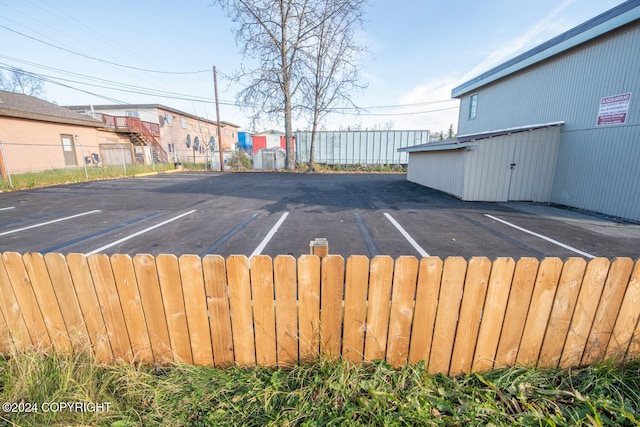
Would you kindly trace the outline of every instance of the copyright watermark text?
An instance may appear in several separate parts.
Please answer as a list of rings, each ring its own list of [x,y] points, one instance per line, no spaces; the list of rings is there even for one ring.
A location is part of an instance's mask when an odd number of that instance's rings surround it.
[[[54,413],[63,412],[109,412],[111,402],[91,402],[72,401],[68,402],[44,402],[40,403],[34,402],[2,402],[2,412],[7,413],[22,413],[45,412],[50,412]]]

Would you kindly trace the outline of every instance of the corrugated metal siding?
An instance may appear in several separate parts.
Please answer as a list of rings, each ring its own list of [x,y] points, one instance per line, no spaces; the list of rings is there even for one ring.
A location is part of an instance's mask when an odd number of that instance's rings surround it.
[[[462,97],[459,117],[458,134],[462,135],[537,123],[565,121],[565,131],[595,128],[600,99],[607,96],[630,92],[636,97],[640,96],[640,56],[637,51],[640,44],[640,22],[633,27],[621,30],[599,40],[587,44],[478,90],[477,118],[468,120],[469,96]],[[632,99],[632,106],[638,113],[638,101]]]
[[[465,155],[469,153],[463,149],[458,150],[454,150],[434,152],[417,152],[409,154],[410,159],[407,176],[408,181],[417,183],[424,186],[442,191],[453,195],[462,198],[464,190],[464,171]]]
[[[521,132],[480,140],[467,152],[464,185],[464,200],[504,201],[513,200],[546,202],[550,200],[560,138],[560,126]]]
[[[634,220],[640,221],[640,125],[622,126],[563,133],[552,195],[552,202],[591,210]]]
[[[428,142],[429,130],[414,131],[325,131],[317,133],[314,153],[315,163],[336,164],[408,164],[408,152],[399,153],[397,149]],[[299,162],[308,162],[311,142],[311,132],[295,132],[297,146],[296,153]]]
[[[631,25],[504,79],[479,89],[478,96],[477,119],[468,120],[469,96],[462,98],[459,120],[459,134],[463,135],[536,123],[564,121],[556,171],[551,196],[552,202],[640,221],[640,128],[640,23]],[[622,125],[595,127],[601,98],[631,92],[632,96],[626,123]]]

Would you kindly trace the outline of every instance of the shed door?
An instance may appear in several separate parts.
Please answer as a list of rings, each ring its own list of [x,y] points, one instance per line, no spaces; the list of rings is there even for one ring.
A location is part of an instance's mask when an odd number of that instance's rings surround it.
[[[548,170],[549,163],[553,160],[551,151],[552,143],[539,136],[536,139],[536,132],[523,132],[522,137],[513,142],[513,154],[511,163],[508,166],[511,172],[508,197],[508,201],[546,201],[545,189],[550,186],[550,182],[553,178],[552,171]]]
[[[76,154],[75,147],[72,135],[61,135],[61,139],[65,164],[67,166],[77,166],[77,159]]]

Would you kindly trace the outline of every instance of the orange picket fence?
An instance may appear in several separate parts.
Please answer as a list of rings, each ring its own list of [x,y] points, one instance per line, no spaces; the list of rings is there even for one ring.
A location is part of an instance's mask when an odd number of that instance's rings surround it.
[[[125,255],[40,254],[4,252],[0,266],[0,351],[7,353],[25,350],[66,353],[90,352],[103,363],[134,362],[161,364],[176,362],[215,366],[244,365],[285,366],[323,357],[343,358],[360,364],[383,359],[393,366],[426,361],[429,372],[453,375],[515,365],[567,367],[591,364],[607,359],[635,358],[640,353],[640,263],[628,258],[567,259],[503,258],[452,258],[376,257],[352,256],[345,261],[341,256],[329,255],[321,259],[314,255],[269,257],[221,256]]]

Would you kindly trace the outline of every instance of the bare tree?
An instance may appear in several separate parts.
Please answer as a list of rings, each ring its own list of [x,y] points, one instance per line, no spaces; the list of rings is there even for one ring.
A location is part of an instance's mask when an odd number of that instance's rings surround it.
[[[17,68],[11,68],[8,78],[2,73],[0,73],[0,89],[11,92],[19,93],[31,96],[40,97],[44,95],[44,83],[42,79],[31,73],[25,72],[24,70]]]
[[[363,24],[363,8],[367,0],[319,0],[307,18],[318,24],[312,38],[313,44],[305,48],[302,53],[305,77],[301,86],[305,107],[308,112],[311,124],[311,140],[309,158],[309,166],[312,171],[314,167],[314,151],[317,132],[320,121],[329,113],[335,111],[339,107],[347,105],[355,106],[350,99],[350,94],[356,89],[365,88],[359,83],[357,61],[365,49],[355,42],[355,30]]]
[[[235,32],[236,41],[246,58],[254,58],[258,63],[256,67],[242,73],[252,81],[237,95],[241,104],[250,105],[258,117],[264,113],[271,117],[277,117],[284,113],[284,120],[286,141],[287,169],[295,168],[295,158],[293,148],[292,120],[294,107],[294,98],[302,77],[300,71],[301,64],[299,57],[301,50],[305,48],[317,24],[308,20],[307,15],[316,1],[312,0],[214,0],[237,25]]]

